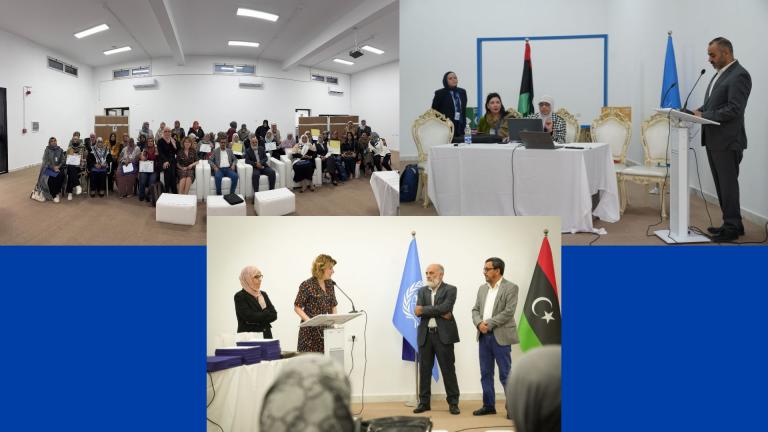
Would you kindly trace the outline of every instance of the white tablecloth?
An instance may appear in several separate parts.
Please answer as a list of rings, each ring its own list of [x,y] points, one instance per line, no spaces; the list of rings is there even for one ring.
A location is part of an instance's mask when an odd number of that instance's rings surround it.
[[[522,147],[515,149],[515,144],[478,144],[454,146],[450,144],[434,146],[430,149],[428,160],[428,194],[440,215],[499,215],[560,216],[562,232],[578,231],[592,232],[592,214],[607,222],[619,221],[619,201],[615,170],[608,145],[597,143],[574,144],[585,149],[529,150]],[[600,201],[593,213],[591,196],[599,192]],[[512,165],[514,157],[514,184]]]
[[[399,174],[394,171],[379,171],[372,174],[370,182],[381,216],[397,216],[399,205]]]
[[[206,375],[207,385],[207,396],[206,403],[212,403],[207,409],[208,418],[220,425],[226,432],[259,432],[259,418],[264,396],[282,368],[296,358],[280,360],[266,361],[251,365],[245,365],[211,373],[210,378]],[[207,422],[207,430],[211,432],[221,430],[210,422]],[[215,391],[215,399],[211,385],[211,377]]]

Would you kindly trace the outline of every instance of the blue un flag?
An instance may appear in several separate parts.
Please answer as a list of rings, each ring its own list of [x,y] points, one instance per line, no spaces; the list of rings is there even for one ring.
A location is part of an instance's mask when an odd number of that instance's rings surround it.
[[[661,92],[661,96],[660,108],[669,108],[680,109],[682,105],[680,99],[679,87],[673,43],[671,33],[668,37]]]

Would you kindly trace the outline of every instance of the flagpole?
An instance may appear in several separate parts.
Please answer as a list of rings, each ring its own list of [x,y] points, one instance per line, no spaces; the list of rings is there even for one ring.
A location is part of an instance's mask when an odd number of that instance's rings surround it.
[[[416,361],[414,362],[415,370],[415,397],[406,401],[405,406],[412,407],[416,407],[418,404],[419,398],[418,400],[419,388],[419,371],[420,355],[417,346],[416,349]],[[412,229],[411,234],[414,241],[416,237],[416,231]]]

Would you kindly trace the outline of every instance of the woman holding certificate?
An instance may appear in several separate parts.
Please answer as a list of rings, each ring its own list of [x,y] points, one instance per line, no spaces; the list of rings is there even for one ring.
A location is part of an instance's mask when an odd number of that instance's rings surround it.
[[[145,149],[140,155],[140,165],[147,168],[140,168],[138,193],[140,201],[144,201],[151,202],[151,197],[145,192],[148,188],[158,181],[162,165],[158,151],[156,147],[154,136],[147,136],[147,144]]]
[[[126,146],[121,150],[118,163],[118,171],[116,177],[118,188],[118,192],[121,198],[125,198],[133,195],[134,186],[136,182],[140,150],[136,145],[134,139],[130,138]]]
[[[97,191],[100,197],[104,197],[107,187],[108,173],[112,164],[112,156],[101,137],[97,137],[90,153],[88,154],[87,163],[88,169],[90,173],[90,196],[95,198]],[[154,146],[154,138],[150,137],[151,138]]]

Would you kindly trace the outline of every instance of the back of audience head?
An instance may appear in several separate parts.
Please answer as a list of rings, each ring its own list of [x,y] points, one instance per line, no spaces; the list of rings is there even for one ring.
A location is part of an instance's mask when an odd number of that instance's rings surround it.
[[[231,121],[229,124],[230,128],[235,129],[237,128],[237,123],[235,121]]]
[[[514,423],[516,432],[559,432],[561,428],[561,345],[545,345],[526,352],[513,366],[508,377],[505,391],[507,408],[510,417]]]

